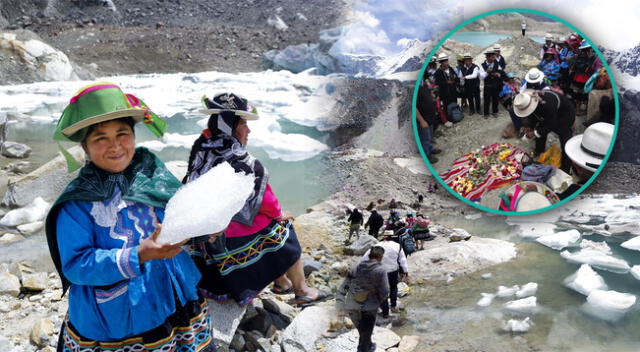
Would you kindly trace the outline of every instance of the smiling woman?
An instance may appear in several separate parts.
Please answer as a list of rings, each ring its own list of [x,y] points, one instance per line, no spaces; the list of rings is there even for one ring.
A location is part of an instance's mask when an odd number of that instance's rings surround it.
[[[90,159],[50,209],[46,223],[47,240],[53,261],[61,277],[64,291],[69,290],[69,312],[61,328],[58,351],[68,352],[89,349],[93,351],[171,349],[195,351],[215,351],[211,345],[210,318],[207,307],[196,287],[200,274],[188,255],[180,250],[183,244],[156,244],[166,204],[181,184],[155,155],[144,148],[135,149],[134,123],[143,121],[155,135],[162,135],[166,126],[143,102],[132,95],[124,94],[117,85],[99,83],[85,87],[73,97],[59,120],[54,138],[58,140],[80,142]],[[181,336],[191,335],[190,340]]]

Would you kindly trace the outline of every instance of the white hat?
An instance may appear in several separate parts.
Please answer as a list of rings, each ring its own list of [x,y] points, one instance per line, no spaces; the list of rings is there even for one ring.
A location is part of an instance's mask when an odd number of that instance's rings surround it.
[[[531,94],[532,94],[532,90],[528,89],[516,95],[513,101],[513,106],[514,112],[517,116],[522,117],[526,117],[532,114],[536,108],[538,104],[538,99],[533,98]]]
[[[614,125],[606,123],[601,122],[590,125],[583,134],[577,135],[571,138],[564,146],[564,150],[569,157],[574,163],[591,172],[595,172],[602,162],[610,146],[614,130]]]
[[[463,59],[473,59],[473,58],[469,52],[465,52],[463,55]]]
[[[552,34],[548,33],[546,33],[544,39],[547,40],[553,40],[553,38]]]
[[[547,186],[541,183],[530,181],[520,181],[509,188],[505,193],[511,201],[511,204],[505,204],[512,210],[519,212],[536,210],[538,209],[547,207],[559,201],[558,196]]]
[[[545,76],[543,72],[538,69],[538,68],[534,67],[529,70],[525,76],[525,79],[527,83],[537,84],[542,82]]]
[[[494,51],[501,51],[501,47],[500,44],[495,44],[493,48]]]
[[[443,53],[442,53],[438,55],[437,60],[439,62],[446,61],[444,60],[449,60],[449,56],[447,54]]]

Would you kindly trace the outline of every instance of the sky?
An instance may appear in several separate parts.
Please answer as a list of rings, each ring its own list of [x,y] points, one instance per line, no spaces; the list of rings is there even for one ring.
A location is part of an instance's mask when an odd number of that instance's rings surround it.
[[[344,28],[343,36],[333,49],[334,52],[388,56],[402,50],[403,46],[409,39],[430,40],[435,36],[444,34],[465,20],[485,12],[505,8],[527,8],[540,10],[564,19],[575,26],[588,36],[594,43],[608,49],[621,50],[628,49],[640,44],[640,32],[638,24],[640,20],[640,1],[609,0],[605,1],[587,0],[411,0],[390,1],[386,0],[358,0],[347,15],[348,23]]]

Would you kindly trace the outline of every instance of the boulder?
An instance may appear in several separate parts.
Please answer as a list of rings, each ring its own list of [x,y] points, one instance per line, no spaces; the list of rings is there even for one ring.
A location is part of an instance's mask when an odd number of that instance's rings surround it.
[[[0,245],[5,245],[23,240],[26,238],[24,236],[11,233],[6,233],[1,236],[0,237]]]
[[[246,307],[240,307],[235,301],[231,300],[220,302],[212,300],[207,300],[212,322],[212,327],[213,339],[217,349],[220,350],[226,350],[232,341],[238,326],[246,310]]]
[[[469,240],[450,243],[446,241],[433,240],[424,250],[414,253],[408,257],[409,270],[413,277],[429,280],[446,280],[452,276],[467,274],[507,261],[516,257],[516,248],[514,244],[503,240],[484,238],[473,236]]]
[[[11,227],[30,223],[40,221],[44,219],[48,211],[51,204],[40,197],[36,197],[31,203],[24,207],[17,209],[11,210],[0,219],[0,225]],[[27,229],[32,229],[34,225],[30,225]]]
[[[51,338],[54,334],[54,324],[48,318],[44,318],[37,321],[34,325],[29,336],[32,343],[40,348],[46,347],[49,343]]]
[[[77,172],[72,173],[68,173],[65,159],[61,155],[28,174],[9,178],[6,192],[2,201],[2,205],[14,208],[19,207],[23,207],[33,202],[36,197],[40,197],[47,201],[52,202],[57,198],[71,180],[76,177]],[[84,159],[84,152],[80,146],[76,146],[68,149],[69,153],[81,163]]]
[[[357,240],[349,246],[345,248],[345,254],[350,254],[358,256],[362,256],[365,252],[378,243],[378,240],[372,236],[365,234],[359,236]]]
[[[290,305],[286,303],[276,299],[267,298],[262,300],[263,305],[264,309],[275,314],[280,314],[290,316],[295,314],[295,308]]]
[[[335,309],[333,304],[323,303],[302,310],[284,331],[281,340],[281,345],[284,352],[308,352],[315,351],[315,343],[329,327],[329,323],[332,317],[336,315]]]
[[[237,333],[238,334],[235,334],[230,344],[230,347],[237,351],[243,351],[244,349],[245,344],[245,340],[243,336],[241,334]]]
[[[44,227],[44,221],[36,221],[34,222],[33,222],[21,225],[18,225],[17,228],[20,233],[25,235],[32,234],[40,230]]]
[[[6,271],[0,273],[0,294],[6,294],[17,298],[20,293],[20,280],[14,275]]]
[[[302,262],[303,264],[304,275],[307,276],[312,273],[318,271],[322,268],[322,264],[318,261],[312,259],[306,258],[304,258]]]
[[[5,141],[0,148],[0,153],[4,156],[10,158],[25,158],[29,157],[29,156],[32,151],[32,149],[27,145],[15,142]]]
[[[48,276],[46,272],[41,272],[37,273],[22,274],[22,287],[28,290],[33,291],[42,291],[48,287]]]
[[[417,336],[409,335],[405,335],[407,336],[403,336],[399,344],[398,348],[398,352],[410,352],[415,351],[421,339]]]
[[[326,340],[326,352],[356,351],[357,349],[359,335],[356,329],[352,330],[339,336],[334,339]],[[396,346],[401,342],[401,338],[394,332],[389,329],[375,326],[372,337],[372,342],[376,343],[377,347],[376,351],[384,351]]]
[[[314,249],[324,246],[332,252],[336,252],[340,246],[333,238],[332,233],[335,230],[333,225],[334,221],[334,217],[326,212],[324,211],[311,211],[311,212],[297,216],[294,225],[298,239],[302,247],[307,250]]]

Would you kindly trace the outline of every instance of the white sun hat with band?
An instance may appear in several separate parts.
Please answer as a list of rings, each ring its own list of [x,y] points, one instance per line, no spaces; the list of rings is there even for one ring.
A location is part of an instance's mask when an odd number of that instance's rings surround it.
[[[539,68],[533,67],[535,68],[532,68],[526,73],[525,78],[526,82],[529,83],[535,84],[540,83],[542,82],[545,76],[543,72],[538,69]]]
[[[612,140],[615,126],[607,123],[600,122],[591,125],[585,130],[583,134],[572,137],[564,146],[564,150],[570,159],[579,166],[591,172],[595,172],[602,162],[608,151]]]
[[[527,89],[517,95],[516,95],[513,101],[513,105],[514,113],[519,117],[526,117],[532,114],[535,110],[538,105],[538,98],[533,96],[534,90]]]

